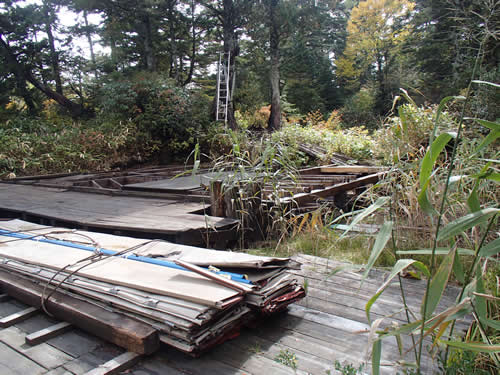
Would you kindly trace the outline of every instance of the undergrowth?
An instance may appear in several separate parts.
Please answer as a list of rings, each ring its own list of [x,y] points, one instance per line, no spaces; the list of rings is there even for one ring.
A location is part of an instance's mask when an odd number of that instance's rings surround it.
[[[26,175],[95,170],[93,171],[106,170],[117,164],[127,163],[132,159],[139,161],[147,159],[156,145],[144,134],[140,134],[132,123],[115,123],[77,122],[67,119],[63,121],[51,121],[40,118],[30,118],[19,116],[0,124],[0,177],[14,177],[20,175]]]
[[[298,142],[303,144],[323,147],[326,151],[325,160],[321,161],[326,162],[333,153],[340,153],[357,160],[369,160],[372,156],[373,141],[367,129],[360,127],[354,127],[346,129],[342,129],[338,128],[332,129],[327,128],[324,124],[316,125],[302,125],[294,123],[284,124],[281,130],[273,133],[273,140],[284,142],[298,150]]]

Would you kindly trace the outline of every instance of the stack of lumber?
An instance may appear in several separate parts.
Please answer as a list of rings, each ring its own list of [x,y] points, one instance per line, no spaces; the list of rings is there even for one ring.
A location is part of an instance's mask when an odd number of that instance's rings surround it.
[[[157,240],[147,240],[37,225],[18,220],[0,222],[0,282],[7,283],[14,276],[25,281],[42,293],[37,304],[50,313],[51,297],[57,293],[88,303],[108,311],[125,316],[155,329],[161,341],[188,353],[195,355],[237,334],[241,326],[263,313],[267,314],[281,310],[291,303],[306,296],[302,286],[287,272],[287,268],[300,266],[287,258],[262,257],[239,253],[218,251],[174,244]]]

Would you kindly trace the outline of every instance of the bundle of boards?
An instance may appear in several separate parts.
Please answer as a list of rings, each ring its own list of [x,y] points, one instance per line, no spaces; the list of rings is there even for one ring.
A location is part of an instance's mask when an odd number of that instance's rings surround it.
[[[0,266],[2,270],[44,288],[41,298],[43,307],[55,291],[123,315],[146,324],[157,330],[161,341],[190,354],[196,355],[236,334],[242,326],[262,314],[269,314],[282,310],[291,303],[305,296],[304,290],[286,270],[301,266],[288,258],[261,257],[241,253],[211,250],[169,243],[161,240],[148,240],[38,225],[18,220],[0,221]]]

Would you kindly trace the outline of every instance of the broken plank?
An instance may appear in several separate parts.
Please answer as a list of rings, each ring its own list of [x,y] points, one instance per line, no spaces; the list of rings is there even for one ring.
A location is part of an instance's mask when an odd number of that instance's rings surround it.
[[[301,169],[298,171],[299,175],[305,175],[316,174],[316,175],[321,173],[321,167],[315,166],[317,167],[313,167]],[[331,164],[323,166],[324,167],[333,167],[336,165],[332,164]]]
[[[372,173],[385,171],[388,169],[383,167],[363,166],[337,166],[333,167],[320,167],[320,172],[324,174],[325,173],[333,174],[352,173],[358,174],[367,173]]]
[[[141,355],[133,352],[127,352],[111,360],[88,372],[84,375],[110,375],[119,373],[128,369],[132,367],[140,359]]]
[[[25,320],[38,313],[38,309],[36,308],[31,307],[24,310],[15,313],[0,319],[0,327],[2,328],[6,328],[16,324],[17,323]]]
[[[297,194],[290,198],[284,198],[281,200],[285,203],[289,203],[294,202],[299,205],[307,203],[313,202],[319,198],[324,198],[332,196],[362,186],[378,182],[385,174],[387,172],[381,172],[362,177],[352,181],[335,185],[328,188],[323,189],[319,190],[315,190],[309,193]]]
[[[36,332],[30,334],[25,337],[25,342],[31,345],[36,345],[47,340],[63,333],[67,331],[72,328],[71,324],[67,322],[61,322]]]
[[[114,313],[89,303],[60,293],[55,291],[46,305],[47,311],[59,319],[69,322],[82,329],[128,350],[143,354],[151,354],[159,348],[159,339],[157,330],[146,324],[135,321],[120,314]],[[41,299],[43,292],[43,287],[29,281],[0,270],[0,283],[9,295],[27,304],[39,308],[41,304]]]

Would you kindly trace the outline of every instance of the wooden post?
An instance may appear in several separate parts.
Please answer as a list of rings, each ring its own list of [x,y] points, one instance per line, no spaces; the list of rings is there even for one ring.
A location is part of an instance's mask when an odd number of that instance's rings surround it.
[[[222,189],[222,181],[218,180],[213,180],[210,185],[210,190],[211,216],[220,217],[225,217],[225,203],[223,194]]]
[[[231,218],[238,219],[237,206],[238,198],[239,200],[238,194],[239,190],[237,186],[235,186],[231,188],[226,190],[223,195],[225,215],[225,217]]]

